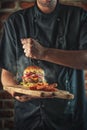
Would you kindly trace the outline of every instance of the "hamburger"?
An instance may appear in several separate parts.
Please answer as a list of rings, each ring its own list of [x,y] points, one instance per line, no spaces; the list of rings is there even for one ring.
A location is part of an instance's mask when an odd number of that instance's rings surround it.
[[[56,83],[50,84],[47,83],[45,77],[45,73],[43,69],[37,66],[27,66],[29,67],[25,68],[23,73],[22,80],[22,84],[23,86],[28,88],[32,90],[39,90],[50,91],[54,91],[57,89],[55,87],[58,85]]]
[[[25,69],[23,73],[23,77],[22,78],[24,83],[37,83],[40,82],[38,83],[45,82],[46,82],[44,76],[45,78],[45,74],[43,70],[43,69],[37,66],[30,66],[26,68]]]

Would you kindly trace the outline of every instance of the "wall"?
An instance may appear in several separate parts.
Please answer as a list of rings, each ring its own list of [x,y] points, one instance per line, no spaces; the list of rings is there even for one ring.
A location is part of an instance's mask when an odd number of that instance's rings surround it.
[[[0,130],[2,129],[6,129],[7,130],[8,128],[12,130],[14,122],[14,101],[11,96],[12,95],[10,95],[6,92],[2,90],[2,86],[0,83]],[[33,0],[4,0],[0,1],[0,9],[1,7],[0,12],[0,38],[1,36],[3,27],[3,23],[9,15],[15,11],[20,10],[18,9],[26,8],[33,5],[33,3],[34,5]],[[81,6],[86,9],[87,9],[87,4],[83,2],[65,2],[65,0],[62,0],[61,3],[70,4],[74,4],[75,6],[79,5],[77,6]],[[86,87],[87,85],[87,73],[85,70],[85,75]]]

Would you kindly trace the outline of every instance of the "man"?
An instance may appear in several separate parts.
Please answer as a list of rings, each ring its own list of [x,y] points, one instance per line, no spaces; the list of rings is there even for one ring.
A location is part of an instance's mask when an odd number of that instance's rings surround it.
[[[86,57],[86,51],[82,51],[87,48],[87,13],[83,9],[75,7],[63,5],[59,4],[57,0],[36,0],[36,3],[34,7],[19,11],[11,15],[5,23],[4,27],[4,31],[1,43],[1,62],[2,72],[1,79],[3,85],[15,85],[21,82],[21,78],[23,73],[23,71],[26,67],[31,65],[35,65],[39,66],[44,69],[46,77],[47,82],[52,83],[57,82],[59,89],[66,90],[74,94],[75,98],[72,100],[65,100],[56,98],[52,98],[36,99],[35,97],[31,97],[24,95],[15,94],[14,91],[10,92],[15,98],[15,112],[16,130],[75,130],[86,130],[84,123],[85,100],[84,85],[84,80],[83,71],[78,69],[86,68],[85,62],[83,65],[79,59],[84,57],[83,62],[85,61]],[[70,51],[63,51],[68,50]],[[75,50],[82,50],[78,51]],[[81,55],[78,54],[83,54]]]

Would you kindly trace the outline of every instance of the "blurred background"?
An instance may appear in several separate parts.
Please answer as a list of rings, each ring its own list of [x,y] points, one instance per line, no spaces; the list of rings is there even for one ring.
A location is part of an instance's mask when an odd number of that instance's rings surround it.
[[[3,90],[3,86],[1,85],[1,81],[0,83],[0,130],[12,130],[14,125],[14,101],[10,94],[9,94],[5,91]],[[1,39],[3,28],[3,24],[4,22],[10,14],[16,11],[21,9],[30,7],[34,5],[34,0],[0,0],[0,39]],[[77,6],[79,6],[85,9],[86,11],[87,9],[87,0],[60,0],[60,3],[65,4]],[[85,71],[85,89],[87,92],[87,71]],[[0,68],[0,72],[1,74],[1,70]]]

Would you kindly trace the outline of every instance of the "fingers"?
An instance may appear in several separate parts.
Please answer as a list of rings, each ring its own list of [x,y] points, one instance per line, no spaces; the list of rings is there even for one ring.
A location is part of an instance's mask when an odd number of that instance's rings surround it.
[[[35,96],[23,95],[21,96],[15,96],[15,99],[21,102],[25,102],[33,99],[39,99],[50,98],[50,99],[55,97],[51,95],[46,96],[42,95],[41,97]]]
[[[16,99],[21,102],[25,102],[26,101],[31,100],[31,97],[30,97],[26,95],[21,95],[23,96],[15,96],[15,100]]]
[[[20,95],[16,95],[15,98],[17,100],[21,102],[29,101],[29,100],[38,98],[40,97],[35,97],[27,95],[25,95],[21,94],[23,95],[18,96]]]
[[[23,38],[25,39],[21,39],[22,46],[24,50],[25,56],[30,58],[39,59],[40,55],[41,57],[42,49],[40,44],[38,44],[40,43],[35,40],[31,38]]]
[[[22,38],[21,41],[22,45],[23,44],[29,43],[28,44],[32,43],[32,39],[30,38]]]
[[[30,38],[23,38],[25,39],[21,39],[22,46],[24,50],[25,55],[26,57],[30,57],[31,51],[32,44],[31,46],[32,42],[32,39]]]

